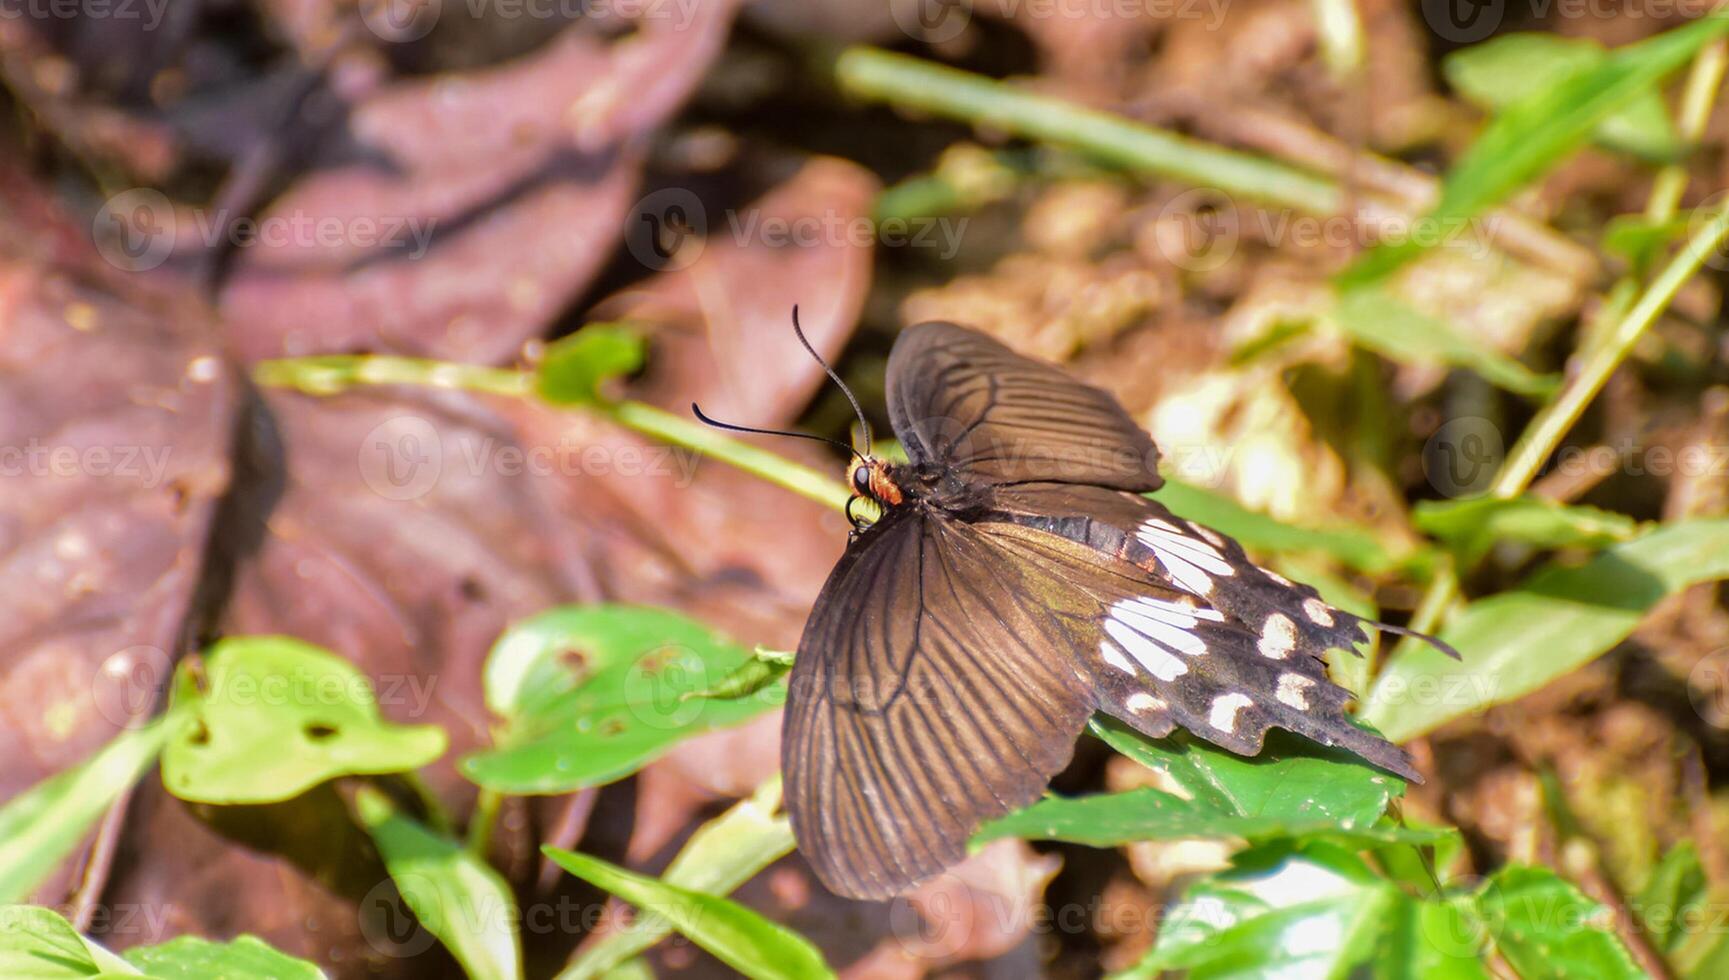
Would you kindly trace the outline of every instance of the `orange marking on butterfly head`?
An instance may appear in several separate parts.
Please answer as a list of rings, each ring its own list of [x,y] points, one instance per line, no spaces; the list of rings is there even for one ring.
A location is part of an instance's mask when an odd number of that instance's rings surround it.
[[[885,505],[892,506],[900,505],[905,500],[902,491],[889,472],[889,465],[882,461],[869,457],[861,459],[855,459],[849,468],[848,479],[854,491],[861,495]]]

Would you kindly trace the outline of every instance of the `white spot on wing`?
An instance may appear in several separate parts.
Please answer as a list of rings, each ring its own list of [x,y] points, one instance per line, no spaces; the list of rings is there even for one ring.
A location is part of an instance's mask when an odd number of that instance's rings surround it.
[[[1111,618],[1129,627],[1146,638],[1152,640],[1169,649],[1190,656],[1204,655],[1207,651],[1204,641],[1190,631],[1197,625],[1197,619],[1191,615],[1166,613],[1137,606],[1132,602],[1126,601],[1112,606]]]
[[[1264,624],[1257,646],[1258,651],[1261,655],[1273,659],[1284,659],[1295,647],[1297,636],[1294,622],[1285,614],[1276,612],[1269,615]]]
[[[1304,600],[1302,608],[1305,614],[1312,622],[1324,627],[1334,626],[1334,618],[1325,603],[1316,598],[1309,598]]]
[[[1242,709],[1252,704],[1251,698],[1243,694],[1234,692],[1220,695],[1213,700],[1209,713],[1208,722],[1214,729],[1235,734],[1236,716]]]
[[[1127,708],[1131,711],[1141,713],[1166,710],[1167,706],[1166,702],[1143,692],[1137,692],[1130,695],[1125,702]]]
[[[1106,619],[1105,629],[1124,649],[1158,679],[1169,682],[1188,672],[1187,666],[1170,652],[1116,619]]]
[[[1279,676],[1275,697],[1279,702],[1300,710],[1306,710],[1310,707],[1305,691],[1315,683],[1310,679],[1294,673],[1284,673]]]
[[[1135,674],[1134,666],[1117,646],[1108,640],[1102,640],[1100,646],[1100,651],[1107,664],[1131,676]]]

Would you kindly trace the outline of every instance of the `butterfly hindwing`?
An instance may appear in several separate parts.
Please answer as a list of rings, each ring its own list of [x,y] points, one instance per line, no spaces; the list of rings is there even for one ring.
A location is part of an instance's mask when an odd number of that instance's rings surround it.
[[[1094,708],[1117,717],[1151,737],[1161,737],[1178,725],[1205,740],[1239,754],[1258,755],[1269,727],[1288,729],[1325,745],[1344,747],[1377,766],[1410,778],[1418,778],[1405,751],[1350,723],[1344,710],[1351,693],[1331,682],[1320,654],[1292,652],[1277,658],[1264,654],[1264,636],[1232,615],[1160,580],[1157,574],[1088,543],[1025,524],[996,522],[978,525],[983,533],[1020,561],[1044,568],[1084,594],[1099,618],[1095,644],[1075,651],[1093,681]]]
[[[966,482],[980,485],[1038,481],[1095,485],[1150,492],[1163,484],[1157,472],[1158,453],[1151,439],[1107,392],[1078,382],[1055,367],[1020,356],[992,338],[953,324],[929,321],[907,329],[896,341],[888,366],[888,410],[896,433],[916,466],[940,469]]]

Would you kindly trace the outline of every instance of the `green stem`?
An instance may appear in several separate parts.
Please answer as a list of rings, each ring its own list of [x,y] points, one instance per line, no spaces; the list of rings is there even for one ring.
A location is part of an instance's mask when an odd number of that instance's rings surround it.
[[[1008,83],[915,58],[868,47],[853,47],[840,54],[835,69],[840,89],[853,96],[967,121],[1022,137],[1070,147],[1112,164],[1180,180],[1254,200],[1326,215],[1337,213],[1343,200],[1337,185],[1321,176],[1259,156],[1231,150],[1057,98],[1032,93]]]
[[[775,454],[724,435],[714,429],[641,402],[623,401],[607,406],[595,406],[599,412],[622,425],[649,436],[702,453],[769,481],[808,498],[844,511],[851,494],[845,486],[823,473]]]
[[[329,396],[355,387],[390,385],[459,389],[526,399],[535,397],[534,377],[530,372],[386,355],[341,355],[264,361],[254,368],[253,379],[262,386],[291,388],[312,395]],[[816,470],[725,435],[708,427],[638,401],[576,407],[661,441],[688,448],[731,465],[801,495],[844,511],[851,494],[843,484]]]
[[[1718,91],[1729,63],[1729,46],[1720,40],[1707,45],[1695,58],[1685,85],[1678,114],[1677,129],[1683,141],[1691,146],[1703,136]],[[1645,213],[1646,220],[1655,225],[1665,224],[1675,216],[1688,179],[1686,164],[1676,163],[1664,167],[1655,178]]]
[[[482,787],[478,794],[466,833],[466,847],[471,855],[483,861],[487,859],[493,834],[503,797],[499,792]]]
[[[1591,352],[1585,365],[1567,383],[1556,400],[1544,408],[1526,428],[1491,487],[1491,494],[1505,498],[1520,495],[1535,477],[1540,468],[1642,336],[1670,304],[1681,287],[1729,237],[1729,207],[1719,211],[1687,241],[1604,340]]]

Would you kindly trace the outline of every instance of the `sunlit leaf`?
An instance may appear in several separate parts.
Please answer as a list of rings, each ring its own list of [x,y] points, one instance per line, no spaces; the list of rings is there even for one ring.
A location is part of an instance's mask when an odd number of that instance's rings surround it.
[[[323,980],[325,973],[312,963],[282,953],[254,936],[242,935],[229,942],[220,943],[190,936],[181,936],[157,946],[134,947],[124,952],[126,961],[141,969],[155,980],[209,980],[213,978],[247,978],[251,980]]]
[[[154,761],[181,717],[173,714],[142,728],[124,731],[85,761],[34,786],[0,806],[0,901],[16,901],[27,897],[79,844],[93,825]]]
[[[1682,841],[1665,854],[1631,904],[1645,932],[1660,951],[1671,952],[1678,948],[1701,921],[1710,921],[1709,884],[1697,849],[1691,841]]]
[[[64,978],[106,978],[142,975],[124,960],[81,936],[66,919],[51,909],[38,906],[0,905],[0,976],[10,980],[60,980]]]
[[[1467,556],[1478,556],[1498,541],[1514,541],[1538,547],[1600,547],[1634,537],[1639,523],[1625,515],[1586,506],[1561,504],[1548,499],[1528,495],[1509,499],[1488,496],[1454,500],[1419,501],[1413,509],[1413,521],[1419,530],[1445,540],[1456,550]]]
[[[1373,957],[1382,932],[1402,904],[1409,901],[1396,887],[1376,876],[1361,860],[1341,849],[1313,844],[1296,854],[1279,847],[1239,855],[1232,871],[1209,877],[1191,887],[1162,923],[1154,950],[1123,977],[1151,977],[1179,969],[1191,980],[1228,977],[1343,977]]]
[[[1381,816],[1390,800],[1404,793],[1404,781],[1367,765],[1347,751],[1320,746],[1280,730],[1269,733],[1263,753],[1252,758],[1238,756],[1185,735],[1154,741],[1112,717],[1094,716],[1089,729],[1117,751],[1142,764],[1166,774],[1195,803],[1218,815],[1292,822],[1322,822],[1346,828],[1368,827]]]
[[[1610,57],[1607,50],[1596,40],[1536,32],[1514,32],[1453,52],[1442,61],[1443,73],[1452,87],[1478,106],[1495,112],[1534,95],[1579,71],[1598,68]],[[1638,94],[1623,107],[1608,114],[1593,130],[1598,143],[1655,161],[1664,163],[1676,157],[1683,149],[1662,99],[1656,91],[1647,90]]]
[[[1694,584],[1729,577],[1729,519],[1696,519],[1664,526],[1634,540],[1608,548],[1581,566],[1549,566],[1514,589],[1474,602],[1448,624],[1440,636],[1462,652],[1462,663],[1426,647],[1413,648],[1392,661],[1377,679],[1360,716],[1397,742],[1420,735],[1453,718],[1515,699],[1597,657],[1625,638],[1657,602]]]
[[[668,919],[677,931],[740,973],[761,980],[795,980],[834,976],[819,952],[808,940],[743,906],[717,896],[639,875],[586,855],[547,846],[541,850],[563,869],[643,910]]]
[[[1495,385],[1516,393],[1536,397],[1550,396],[1559,386],[1558,377],[1540,375],[1480,340],[1460,333],[1445,321],[1424,314],[1378,287],[1366,286],[1341,291],[1329,319],[1361,346],[1400,363],[1448,365],[1472,369]]]
[[[215,645],[205,659],[205,676],[201,683],[184,667],[176,679],[175,707],[189,716],[162,752],[164,786],[181,799],[216,804],[263,803],[289,799],[318,784],[340,775],[400,772],[427,765],[446,751],[444,730],[432,725],[400,726],[382,719],[369,679],[348,661],[320,648],[287,636],[231,637]]]
[[[779,813],[780,780],[777,775],[721,816],[699,827],[661,876],[664,883],[716,895],[726,895],[793,849],[794,841],[787,818]],[[583,980],[606,975],[654,945],[672,931],[672,923],[651,913],[645,913],[629,929],[610,933],[583,948],[561,974],[559,980]]]
[[[663,609],[593,604],[550,610],[513,627],[493,646],[484,673],[488,706],[502,719],[493,748],[464,758],[461,771],[480,785],[510,793],[557,793],[608,782],[628,775],[682,739],[701,732],[737,724],[785,702],[785,683],[775,682],[747,697],[719,701],[687,696],[710,689],[754,659],[752,653],[693,620]]]
[[[402,813],[386,795],[370,787],[360,787],[354,798],[356,813],[372,837],[400,895],[422,925],[454,954],[472,980],[510,980],[521,975],[521,951],[516,929],[515,905],[509,885],[486,863],[468,852],[458,843],[438,835]]]
[[[1496,948],[1520,975],[1586,977],[1614,980],[1647,978],[1613,930],[1614,912],[1579,892],[1575,886],[1545,869],[1509,865],[1495,873],[1477,899],[1477,907]]]
[[[1360,845],[1376,843],[1430,843],[1450,833],[1436,830],[1409,830],[1386,823],[1353,824],[1328,820],[1227,814],[1207,805],[1147,787],[1124,792],[1069,798],[1048,798],[983,826],[972,840],[981,843],[1004,837],[1063,841],[1097,847],[1113,847],[1141,841],[1223,837],[1253,840],[1282,837],[1344,841]]]
[[[1638,100],[1665,76],[1686,63],[1702,46],[1729,31],[1729,17],[1714,13],[1691,23],[1613,52],[1599,66],[1564,75],[1557,83],[1511,105],[1497,115],[1446,177],[1438,203],[1423,220],[1442,229],[1466,221],[1546,172],[1587,141],[1604,120]],[[1435,235],[1372,248],[1341,276],[1341,284],[1362,284],[1381,278],[1422,252]]]

